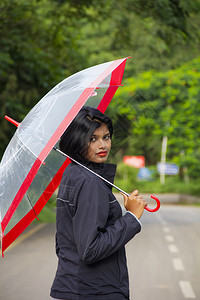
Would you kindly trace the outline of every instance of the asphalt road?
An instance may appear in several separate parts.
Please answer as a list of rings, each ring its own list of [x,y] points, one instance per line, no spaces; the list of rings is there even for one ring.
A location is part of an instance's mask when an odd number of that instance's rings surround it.
[[[200,299],[200,211],[200,207],[188,206],[168,206],[162,206],[158,213],[146,213],[142,219],[143,226],[141,234],[137,235],[127,246],[127,253],[130,277],[131,299],[146,300],[167,300]]]
[[[131,300],[169,300],[200,299],[200,208],[192,206],[181,206],[163,205],[158,213],[151,213],[145,212],[141,220],[143,225],[142,232],[133,239],[127,246],[127,255],[130,279],[131,296]],[[54,250],[54,244],[55,224],[44,225],[39,224],[29,227],[12,248],[5,252],[5,258],[0,258],[0,300],[50,300],[49,293],[56,269],[57,261]]]

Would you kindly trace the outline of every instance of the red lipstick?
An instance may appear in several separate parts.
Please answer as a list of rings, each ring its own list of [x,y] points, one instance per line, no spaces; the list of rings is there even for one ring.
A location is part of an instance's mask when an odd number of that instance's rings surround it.
[[[99,155],[97,156],[103,157],[107,155],[107,151],[102,151],[96,154]]]

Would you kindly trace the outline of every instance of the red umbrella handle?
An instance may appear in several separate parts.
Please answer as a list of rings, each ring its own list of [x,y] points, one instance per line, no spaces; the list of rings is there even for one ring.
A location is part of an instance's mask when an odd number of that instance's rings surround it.
[[[150,212],[155,212],[159,210],[160,206],[160,201],[156,196],[152,195],[151,194],[151,198],[153,198],[157,203],[157,204],[156,208],[152,209],[151,209],[147,206],[146,205],[145,209]]]

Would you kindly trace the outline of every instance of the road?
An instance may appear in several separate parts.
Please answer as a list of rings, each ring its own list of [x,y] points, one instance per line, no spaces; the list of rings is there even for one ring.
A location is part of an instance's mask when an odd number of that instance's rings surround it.
[[[130,271],[130,282],[132,299],[149,300],[161,299],[163,300],[200,299],[200,244],[200,208],[191,206],[170,206],[161,206],[160,211],[154,214],[146,213],[142,221],[143,225],[142,232],[132,242],[127,245],[127,254]]]
[[[159,211],[155,213],[151,213],[145,212],[142,218],[142,231],[132,241],[127,244],[127,256],[130,280],[131,300],[169,300],[200,299],[200,207],[190,206],[168,205],[163,205]],[[57,260],[54,251],[54,244],[55,224],[44,225],[39,224],[30,226],[14,246],[5,253],[5,258],[0,258],[0,300],[50,300],[49,292],[56,268]]]

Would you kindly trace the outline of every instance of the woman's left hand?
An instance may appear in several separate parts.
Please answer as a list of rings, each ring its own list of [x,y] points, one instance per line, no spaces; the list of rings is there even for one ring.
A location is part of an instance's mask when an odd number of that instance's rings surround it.
[[[143,196],[140,196],[138,190],[135,190],[128,196],[122,193],[122,194],[124,198],[124,205],[126,209],[127,210],[131,212],[139,219],[140,219],[143,213],[144,209],[147,205],[147,204],[143,198]]]

